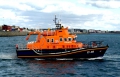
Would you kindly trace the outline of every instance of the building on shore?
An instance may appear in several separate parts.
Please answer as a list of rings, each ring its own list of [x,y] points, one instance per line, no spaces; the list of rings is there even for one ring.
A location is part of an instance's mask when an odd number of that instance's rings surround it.
[[[26,33],[28,33],[26,29],[22,28],[18,27],[20,26],[16,26],[12,25],[14,26],[7,25],[3,24],[5,25],[1,25],[0,28],[0,37],[13,36],[23,36],[28,34]]]
[[[2,31],[2,25],[0,25],[0,31]]]

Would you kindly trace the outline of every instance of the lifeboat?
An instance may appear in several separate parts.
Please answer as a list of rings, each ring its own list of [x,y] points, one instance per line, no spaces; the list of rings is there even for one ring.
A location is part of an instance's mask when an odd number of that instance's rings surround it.
[[[103,45],[102,42],[104,41],[89,41],[91,42],[84,44],[86,43],[79,42],[76,40],[77,36],[76,34],[70,34],[68,31],[68,27],[64,28],[64,26],[63,26],[58,22],[57,24],[56,21],[57,19],[55,15],[55,21],[54,19],[56,27],[54,31],[53,31],[49,29],[46,31],[41,32],[39,31],[33,31],[29,32],[28,37],[27,35],[26,40],[29,40],[30,36],[34,34],[37,34],[37,37],[35,41],[33,42],[29,42],[24,46],[21,47],[19,44],[16,44],[16,49],[17,57],[20,58],[33,58],[50,59],[65,58],[82,59],[95,58],[99,57],[103,57],[104,53],[105,53],[109,46],[107,45]]]

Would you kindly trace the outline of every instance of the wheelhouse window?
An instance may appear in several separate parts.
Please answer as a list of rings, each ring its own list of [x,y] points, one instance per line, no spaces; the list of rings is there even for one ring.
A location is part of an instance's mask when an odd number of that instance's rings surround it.
[[[64,38],[64,41],[67,41],[67,38]]]
[[[51,42],[54,42],[54,39],[51,39]]]
[[[76,40],[76,38],[73,38],[73,40]]]
[[[47,42],[50,42],[50,39],[47,39]]]
[[[62,41],[62,38],[60,38],[60,41]]]
[[[72,38],[70,37],[69,36],[68,41],[72,41]]]

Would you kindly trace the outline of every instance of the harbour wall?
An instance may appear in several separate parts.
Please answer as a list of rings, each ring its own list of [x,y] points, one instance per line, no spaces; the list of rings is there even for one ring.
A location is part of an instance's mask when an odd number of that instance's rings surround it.
[[[17,31],[0,31],[0,37],[4,37],[15,36],[26,36],[28,32],[24,31],[21,32]]]

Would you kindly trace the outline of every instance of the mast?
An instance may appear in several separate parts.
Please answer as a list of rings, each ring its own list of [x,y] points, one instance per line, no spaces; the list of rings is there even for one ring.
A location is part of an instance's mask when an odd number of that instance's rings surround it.
[[[60,22],[59,24],[59,19],[57,24],[57,21],[58,17],[57,19],[55,14],[55,19],[53,20],[55,24],[57,29],[61,29],[62,28]]]
[[[55,23],[56,26],[56,21],[57,19],[55,14],[55,19],[53,20]]]

